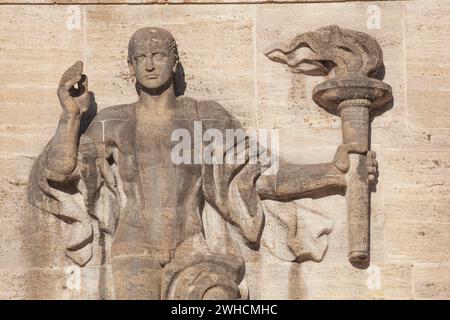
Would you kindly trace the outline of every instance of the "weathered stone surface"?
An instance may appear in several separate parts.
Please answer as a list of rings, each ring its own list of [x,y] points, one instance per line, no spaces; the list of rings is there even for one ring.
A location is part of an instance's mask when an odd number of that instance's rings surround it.
[[[438,1],[431,3],[424,1],[417,1],[405,4],[405,35],[406,57],[405,61],[407,76],[406,82],[408,105],[408,120],[411,126],[420,130],[428,128],[450,128],[448,99],[449,97],[450,75],[448,71],[450,67],[450,51],[447,44],[450,39],[449,25],[446,17],[450,12],[450,4],[446,1]]]
[[[411,266],[407,265],[395,264],[386,265],[380,264],[373,264],[370,268],[363,270],[342,266],[336,267],[321,265],[312,265],[309,263],[301,266],[306,282],[303,286],[306,288],[307,296],[317,299],[412,299],[412,293]],[[327,280],[318,282],[313,281],[313,274],[321,274],[321,278]]]
[[[413,283],[414,297],[417,299],[439,299],[448,300],[450,293],[450,277],[449,270],[450,266],[447,261],[446,263],[440,263],[432,264],[434,263],[414,264],[413,269]]]
[[[450,252],[448,247],[449,227],[448,178],[450,174],[447,153],[440,150],[424,149],[417,149],[406,158],[401,150],[386,150],[380,160],[389,164],[385,172],[380,172],[380,189],[383,188],[388,193],[384,196],[385,210],[385,225],[386,253],[388,261],[417,262],[446,262],[450,257]],[[404,200],[398,202],[398,197]],[[401,167],[395,164],[402,163]]]
[[[0,297],[3,299],[49,299],[53,300],[70,299],[89,299],[112,298],[111,293],[102,287],[102,278],[105,277],[107,281],[110,281],[109,271],[102,267],[94,267],[80,268],[77,266],[69,265],[62,268],[0,268]]]
[[[70,292],[64,291],[65,282],[65,278],[63,270],[59,269],[21,268],[0,268],[0,296],[4,299],[68,299],[71,297]]]
[[[136,100],[136,92],[127,64],[127,42],[132,32],[143,26],[161,26],[171,31],[176,38],[187,81],[186,96],[217,101],[246,127],[280,129],[280,157],[294,164],[326,163],[332,161],[337,146],[342,143],[341,120],[315,105],[312,99],[312,88],[326,79],[289,73],[287,68],[270,62],[263,54],[265,48],[274,41],[287,40],[298,34],[332,24],[367,33],[381,44],[386,71],[385,81],[393,87],[394,107],[372,122],[371,147],[376,152],[380,167],[377,186],[371,197],[370,250],[371,254],[370,269],[357,269],[347,262],[348,243],[345,199],[339,195],[318,199],[303,199],[286,203],[264,200],[264,208],[288,220],[295,216],[309,222],[306,234],[318,229],[316,221],[332,221],[331,232],[320,237],[317,242],[305,242],[319,250],[324,240],[328,243],[321,262],[292,263],[273,256],[274,239],[283,239],[285,229],[268,227],[259,252],[251,250],[240,242],[238,248],[232,245],[237,235],[223,236],[226,231],[219,215],[209,207],[204,214],[208,245],[223,254],[241,252],[246,262],[246,275],[239,285],[241,298],[312,299],[431,299],[446,299],[450,297],[448,275],[450,256],[449,184],[450,130],[446,107],[449,99],[448,36],[448,1],[334,1],[330,3],[300,3],[309,1],[238,1],[208,1],[212,6],[201,0],[179,1],[132,1],[156,4],[148,6],[82,5],[83,1],[61,1],[60,4],[73,4],[81,10],[80,30],[68,30],[67,23],[74,7],[46,5],[3,5],[0,9],[0,63],[2,67],[0,95],[0,208],[0,297],[6,299],[81,299],[116,298],[112,289],[113,271],[108,263],[102,268],[98,253],[93,255],[92,266],[78,267],[65,256],[67,225],[54,216],[32,208],[26,204],[26,187],[33,162],[55,133],[61,110],[56,92],[58,82],[65,69],[77,60],[84,60],[84,71],[89,77],[89,87],[95,94],[99,111],[109,106]],[[381,29],[367,29],[370,4],[380,7]],[[380,270],[381,288],[367,283]],[[198,244],[185,243],[182,253],[192,251]],[[286,259],[288,253],[283,246],[277,253]],[[129,3],[125,0],[104,1],[110,3]],[[46,0],[32,0],[25,3],[45,3]],[[155,3],[178,3],[161,7]]]

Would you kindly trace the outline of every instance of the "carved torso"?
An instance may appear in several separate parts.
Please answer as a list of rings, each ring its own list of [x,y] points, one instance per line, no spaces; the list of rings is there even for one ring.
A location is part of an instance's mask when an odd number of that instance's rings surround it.
[[[201,189],[201,166],[188,164],[176,165],[171,162],[170,153],[175,142],[171,142],[171,135],[174,129],[185,128],[192,133],[194,121],[196,117],[196,104],[194,100],[184,98],[177,100],[177,106],[169,116],[159,116],[151,111],[143,111],[134,104],[118,106],[105,109],[98,114],[85,134],[93,140],[101,157],[117,164],[120,178],[126,202],[120,216],[112,250],[113,256],[139,254],[154,256],[163,264],[168,263],[176,247],[187,238],[201,232],[200,209],[204,201],[200,195]]]

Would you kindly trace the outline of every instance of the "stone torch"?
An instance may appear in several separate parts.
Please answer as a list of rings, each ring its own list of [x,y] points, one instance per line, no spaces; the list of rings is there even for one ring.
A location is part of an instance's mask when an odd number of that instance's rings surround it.
[[[392,104],[392,90],[389,85],[381,81],[384,76],[384,68],[381,48],[376,40],[366,34],[332,25],[298,35],[288,43],[280,43],[272,46],[265,51],[265,55],[273,61],[288,65],[292,72],[315,76],[328,76],[329,79],[317,85],[313,90],[313,100],[321,107],[330,113],[341,117],[343,143],[351,148],[350,161],[350,167],[346,175],[347,186],[346,193],[347,215],[349,235],[349,253],[348,258],[350,262],[363,262],[369,260],[369,244],[370,194],[366,158],[367,152],[370,148],[370,122],[372,118],[385,112]]]

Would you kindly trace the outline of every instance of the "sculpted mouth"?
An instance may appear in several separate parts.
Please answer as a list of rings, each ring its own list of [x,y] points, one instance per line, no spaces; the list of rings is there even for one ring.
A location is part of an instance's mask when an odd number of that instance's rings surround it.
[[[158,75],[147,75],[146,78],[149,79],[154,79],[158,78]]]

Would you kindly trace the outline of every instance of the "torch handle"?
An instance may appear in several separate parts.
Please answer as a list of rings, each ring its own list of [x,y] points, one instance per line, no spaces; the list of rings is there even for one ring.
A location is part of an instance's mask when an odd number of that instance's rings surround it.
[[[347,188],[346,193],[346,197],[348,224],[349,253],[348,258],[350,262],[356,262],[367,261],[369,258],[369,231],[370,197],[368,177],[366,162],[366,155],[352,153],[349,155],[350,159],[350,167],[346,175]],[[342,124],[342,132],[344,144],[357,144],[363,146],[365,151],[369,151],[369,123],[370,101],[357,99],[344,101],[339,105]]]

